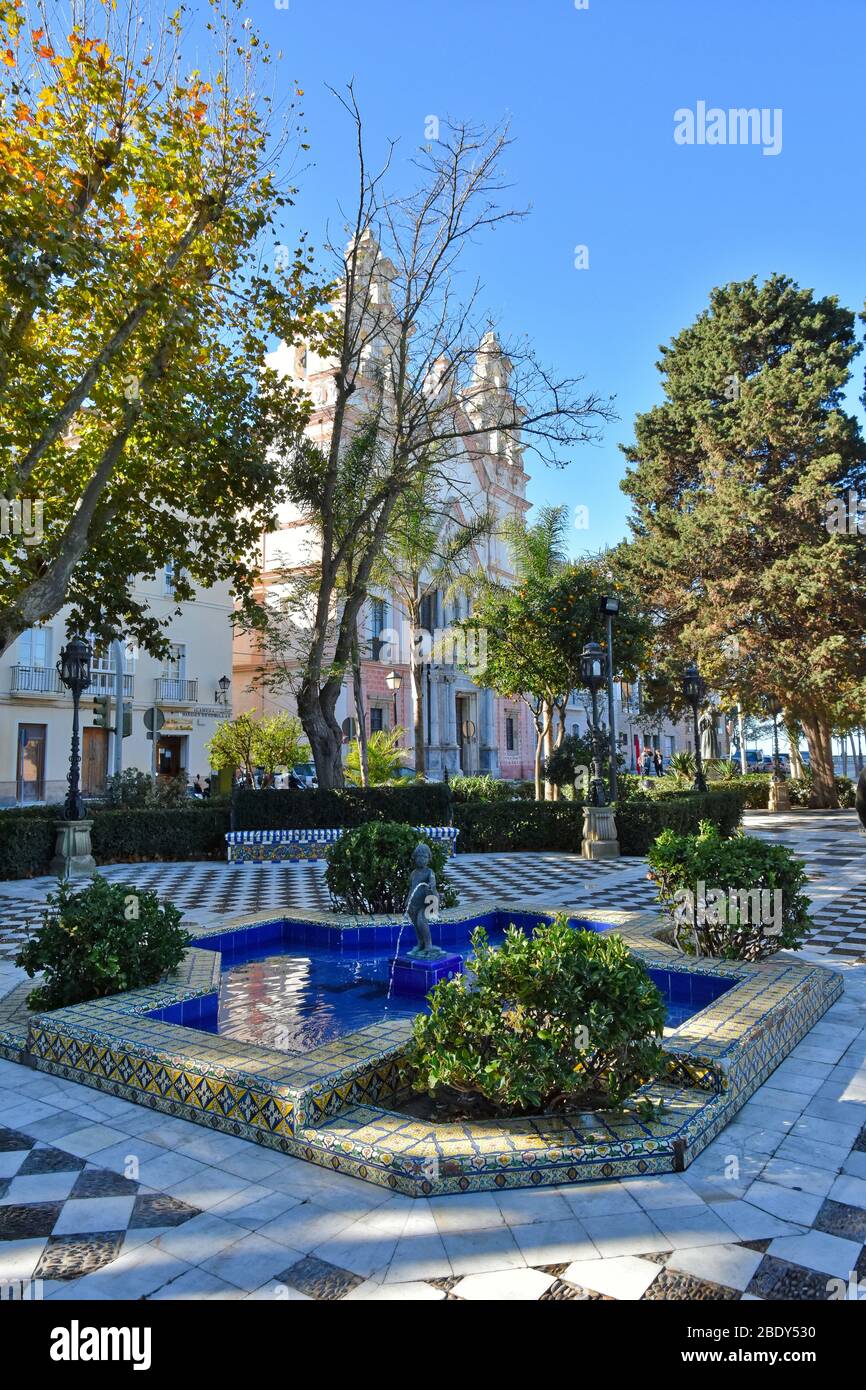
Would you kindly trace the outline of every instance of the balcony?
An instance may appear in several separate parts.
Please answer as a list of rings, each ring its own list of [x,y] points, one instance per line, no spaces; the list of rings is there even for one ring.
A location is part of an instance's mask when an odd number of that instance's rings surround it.
[[[84,696],[115,695],[115,672],[108,670],[93,670],[91,674],[91,682]],[[123,673],[123,698],[132,698],[134,694],[134,674]]]
[[[52,667],[36,667],[20,665],[14,665],[11,669],[10,694],[64,695],[66,691],[56,670]]]
[[[169,676],[155,677],[155,703],[190,704],[198,703],[198,679],[187,680]]]

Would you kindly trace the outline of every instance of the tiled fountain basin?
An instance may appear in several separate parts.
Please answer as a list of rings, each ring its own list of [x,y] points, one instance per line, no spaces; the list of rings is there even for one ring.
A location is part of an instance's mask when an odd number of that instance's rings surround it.
[[[719,1131],[842,992],[839,974],[786,957],[757,964],[687,961],[655,937],[661,925],[655,914],[581,912],[579,924],[618,930],[651,971],[692,977],[691,990],[730,986],[666,1035],[667,1075],[637,1095],[665,1102],[659,1118],[644,1123],[632,1107],[620,1115],[589,1115],[446,1125],[416,1121],[394,1108],[403,1098],[397,1066],[411,1023],[402,1016],[351,1031],[299,1055],[208,1032],[164,1017],[212,1012],[221,969],[216,947],[251,930],[284,932],[283,920],[268,914],[236,921],[206,938],[209,949],[192,948],[175,976],[155,987],[33,1017],[23,1031],[19,1023],[0,1030],[0,1051],[31,1065],[410,1195],[554,1184],[683,1169]],[[291,932],[337,933],[346,949],[394,945],[395,923],[310,914],[292,922]],[[494,903],[446,913],[438,927],[441,940],[487,914],[499,912],[527,927],[538,917],[538,909]]]

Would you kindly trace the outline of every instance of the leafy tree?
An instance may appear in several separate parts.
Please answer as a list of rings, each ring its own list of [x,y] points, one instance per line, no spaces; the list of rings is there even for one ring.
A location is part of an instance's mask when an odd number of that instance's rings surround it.
[[[605,622],[599,610],[602,595],[618,591],[605,557],[586,558],[569,564],[564,557],[564,540],[568,508],[542,508],[537,522],[529,527],[516,523],[506,529],[516,574],[516,587],[487,583],[483,586],[469,625],[486,633],[487,668],[474,679],[505,696],[523,701],[531,712],[536,731],[535,766],[536,800],[542,797],[542,765],[545,752],[553,753],[554,723],[557,745],[565,734],[565,712],[572,691],[581,685],[580,656],[584,645],[591,640],[606,642]],[[618,674],[633,675],[642,654],[647,629],[630,596],[620,590],[621,608],[617,621],[615,658]]]
[[[171,15],[153,42],[143,0],[71,4],[72,27],[53,33],[44,8],[40,29],[28,27],[22,0],[1,0],[0,16],[0,162],[0,488],[10,508],[41,504],[41,534],[30,544],[8,526],[0,534],[3,601],[0,611],[0,653],[25,629],[71,603],[73,624],[107,639],[123,628],[151,651],[164,649],[166,632],[135,591],[133,578],[173,565],[178,600],[192,598],[196,586],[227,580],[247,605],[254,578],[250,555],[280,496],[269,450],[275,428],[299,427],[307,415],[303,403],[283,388],[277,396],[261,366],[267,336],[305,331],[316,319],[319,291],[307,290],[307,252],[287,256],[285,271],[276,277],[258,266],[262,234],[277,240],[276,219],[292,193],[276,167],[294,136],[261,92],[271,55],[243,15],[243,0],[211,0],[209,71],[181,71],[185,14]]]
[[[280,768],[289,768],[309,756],[309,748],[304,740],[302,726],[296,717],[281,713],[257,719],[249,711],[233,719],[220,723],[206,748],[211,764],[217,771],[225,768],[242,769],[249,785],[254,782],[254,769],[260,767],[269,778]]]
[[[832,297],[818,298],[783,275],[774,275],[761,285],[753,278],[712,290],[709,306],[663,350],[659,365],[664,391],[664,403],[636,418],[635,443],[624,449],[629,465],[622,489],[633,499],[632,538],[618,556],[635,587],[645,594],[654,619],[656,666],[673,679],[686,661],[696,657],[707,680],[749,713],[759,712],[762,698],[772,694],[784,705],[786,720],[800,722],[806,735],[820,805],[836,805],[830,735],[837,718],[840,691],[866,675],[866,554],[860,538],[833,526],[839,500],[866,485],[866,455],[856,420],[842,409],[842,394],[858,351],[853,315]]]
[[[475,291],[461,301],[453,291],[463,250],[484,232],[521,214],[501,203],[504,184],[500,167],[510,140],[503,129],[477,130],[464,123],[442,126],[440,140],[413,161],[418,183],[409,193],[385,193],[387,168],[372,174],[367,163],[361,115],[351,87],[341,99],[350,117],[358,160],[358,199],[351,214],[349,246],[329,246],[335,262],[335,323],[331,337],[330,436],[317,461],[306,440],[286,449],[289,493],[319,534],[317,578],[310,608],[296,698],[322,787],[342,785],[341,728],[335,715],[372,571],[391,527],[397,505],[435,452],[438,467],[445,473],[475,442],[487,449],[493,439],[507,443],[515,459],[528,448],[553,465],[563,463],[571,444],[594,438],[611,411],[596,395],[580,393],[580,378],[559,378],[544,368],[526,343],[516,342],[503,349],[492,332],[480,335]],[[349,529],[334,506],[348,445],[361,417],[373,415],[378,425],[372,485],[360,494]],[[352,531],[353,564],[350,583],[346,558],[348,529]]]

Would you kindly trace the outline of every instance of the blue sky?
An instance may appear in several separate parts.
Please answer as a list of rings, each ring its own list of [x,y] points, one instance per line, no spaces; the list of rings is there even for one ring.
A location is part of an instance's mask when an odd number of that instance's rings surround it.
[[[624,467],[617,443],[631,439],[634,416],[660,399],[656,350],[703,308],[715,284],[780,271],[860,312],[866,298],[863,65],[866,48],[866,2],[853,0],[590,0],[586,10],[567,0],[290,0],[286,10],[269,0],[252,0],[250,12],[275,49],[283,49],[282,71],[302,87],[311,148],[294,215],[317,245],[340,197],[351,199],[354,174],[347,121],[326,89],[354,77],[373,156],[397,137],[396,183],[431,114],[493,123],[508,116],[515,142],[507,157],[514,204],[532,204],[531,216],[491,237],[477,257],[485,285],[483,301],[505,332],[530,334],[541,356],[563,374],[583,373],[590,389],[615,396],[619,420],[607,427],[602,447],[581,447],[564,473],[532,464],[531,501],[589,507],[589,530],[573,532],[575,552],[614,542],[626,532],[628,502],[618,485]],[[674,111],[702,102],[721,108],[782,108],[782,152],[768,157],[759,146],[681,146],[674,142]],[[856,361],[849,407],[860,411],[864,358]],[[589,247],[589,270],[574,269],[576,245]]]

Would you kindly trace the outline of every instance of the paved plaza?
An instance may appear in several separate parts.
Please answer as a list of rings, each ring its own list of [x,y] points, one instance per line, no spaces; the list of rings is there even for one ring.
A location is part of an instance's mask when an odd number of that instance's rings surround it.
[[[866,1295],[866,848],[853,812],[792,812],[786,816],[750,813],[746,829],[788,844],[807,860],[816,930],[801,954],[842,972],[846,992],[685,1173],[579,1185],[410,1199],[23,1066],[0,1060],[0,1280],[40,1279],[45,1299],[197,1298],[328,1299],[822,1300]],[[447,871],[464,902],[490,897],[625,908],[650,906],[654,895],[641,859],[593,865],[567,854],[458,855]],[[321,864],[224,864],[111,865],[105,876],[157,891],[179,903],[190,925],[269,908],[328,907]],[[0,884],[0,995],[24,978],[11,961],[54,880],[43,879]]]

